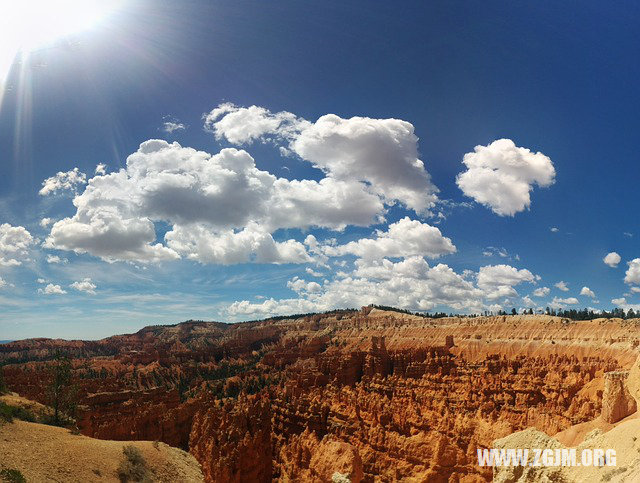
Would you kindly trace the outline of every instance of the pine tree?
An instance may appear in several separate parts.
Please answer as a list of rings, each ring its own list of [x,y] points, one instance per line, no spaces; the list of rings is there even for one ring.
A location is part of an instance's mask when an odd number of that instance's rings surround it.
[[[72,384],[72,367],[70,359],[66,356],[57,351],[54,360],[50,368],[50,373],[51,381],[46,391],[49,403],[54,411],[52,424],[61,425],[66,417],[73,416],[75,412],[77,387]]]

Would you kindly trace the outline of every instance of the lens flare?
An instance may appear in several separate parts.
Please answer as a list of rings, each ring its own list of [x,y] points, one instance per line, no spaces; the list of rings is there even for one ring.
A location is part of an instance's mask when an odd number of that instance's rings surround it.
[[[32,51],[43,48],[64,37],[90,29],[94,27],[109,14],[117,8],[122,0],[22,0],[18,1],[5,1],[0,4],[0,90],[4,89],[10,69],[19,54],[24,55]]]

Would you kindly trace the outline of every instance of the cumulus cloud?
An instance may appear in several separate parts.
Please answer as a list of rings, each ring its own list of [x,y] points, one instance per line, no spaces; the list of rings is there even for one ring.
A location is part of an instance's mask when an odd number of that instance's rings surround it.
[[[223,263],[227,253],[234,259],[268,260],[275,263],[308,261],[300,243],[290,240],[275,242],[270,235],[280,229],[318,227],[340,230],[349,225],[366,226],[381,220],[385,209],[380,197],[372,193],[365,183],[327,178],[320,180],[287,180],[258,169],[253,158],[245,151],[229,148],[212,155],[161,140],[152,140],[141,144],[140,149],[128,157],[126,169],[92,178],[83,192],[73,199],[77,210],[74,216],[60,220],[53,225],[44,247],[93,254],[106,260],[156,261],[176,259],[182,256],[208,262]],[[165,236],[166,245],[157,240],[155,224],[160,222],[171,225]]]
[[[4,288],[7,284],[5,280],[1,277],[0,278],[0,288]]]
[[[555,170],[550,158],[539,152],[533,153],[528,149],[516,146],[512,140],[506,139],[500,139],[486,146],[475,146],[474,152],[465,154],[463,160],[468,170],[457,176],[456,182],[465,195],[490,208],[497,214],[501,216],[512,216],[529,208],[531,203],[530,194],[534,186],[547,187],[554,183],[555,177]]]
[[[17,266],[21,265],[24,258],[28,255],[28,251],[34,240],[30,233],[23,226],[13,226],[7,223],[0,224],[0,266]]]
[[[389,225],[387,231],[376,230],[376,238],[364,238],[337,246],[327,246],[324,251],[329,256],[355,255],[364,259],[372,259],[417,256],[423,256],[433,258],[456,252],[456,248],[449,238],[443,236],[439,229],[418,221],[405,217],[397,222]]]
[[[292,239],[284,242],[276,242],[271,235],[252,223],[242,230],[237,232],[230,230],[213,234],[210,229],[203,225],[191,225],[187,227],[175,226],[166,236],[167,245],[178,253],[187,254],[188,258],[204,263],[210,263],[226,265],[251,262],[262,263],[302,263],[312,261],[303,244]]]
[[[568,291],[569,291],[569,289],[566,282],[562,281],[558,281],[554,286],[558,289],[565,292]]]
[[[247,300],[235,302],[228,307],[230,316],[260,316],[330,310],[334,308],[355,307],[375,303],[422,311],[432,310],[440,306],[447,306],[459,311],[479,312],[496,306],[490,301],[502,297],[507,298],[517,295],[513,287],[524,282],[533,282],[536,278],[531,272],[504,265],[482,267],[479,273],[467,272],[459,274],[445,264],[430,266],[423,256],[411,256],[395,263],[387,258],[377,259],[358,258],[355,262],[355,268],[349,272],[338,272],[333,280],[319,284],[296,277],[288,282],[288,287],[297,293],[298,297],[278,300],[271,298],[255,303]]]
[[[619,254],[615,252],[610,252],[603,258],[603,262],[607,265],[613,268],[617,267],[621,260],[621,258]]]
[[[328,310],[338,307],[357,307],[373,303],[386,304],[413,310],[430,310],[439,305],[446,305],[458,310],[483,310],[482,291],[456,273],[448,266],[441,264],[432,267],[421,257],[411,257],[395,263],[387,259],[379,260],[357,260],[355,270],[319,287],[300,279],[294,279],[289,283],[289,287],[300,293],[300,297],[280,300],[268,299],[256,304],[246,300],[233,303],[228,309],[229,314],[234,316],[243,315],[258,316],[283,313],[284,314]]]
[[[106,165],[102,163],[99,163],[96,167],[94,173],[96,175],[105,175],[106,173]]]
[[[533,291],[533,296],[540,297],[545,297],[550,294],[550,289],[547,287],[539,287]]]
[[[514,287],[519,284],[525,282],[531,283],[535,281],[535,277],[528,269],[520,269],[507,265],[498,265],[484,266],[480,268],[477,279],[478,287],[482,289],[485,293],[486,298],[490,300],[496,300],[502,298],[508,298],[517,296],[518,294]]]
[[[437,200],[438,189],[433,184],[423,162],[418,158],[417,141],[413,125],[399,119],[375,119],[364,117],[345,119],[333,114],[322,116],[313,124],[288,112],[272,113],[265,108],[254,106],[247,108],[223,103],[205,117],[205,125],[216,137],[240,145],[258,140],[269,140],[286,144],[285,154],[294,153],[323,171],[329,178],[346,182],[366,182],[370,190],[388,203],[400,202],[419,213],[427,214]]]
[[[615,298],[611,300],[611,303],[617,306],[622,306],[627,304],[627,302],[625,298],[623,297],[619,298]]]
[[[582,296],[587,296],[593,298],[597,297],[596,296],[594,292],[589,288],[585,286],[583,287],[582,288],[580,294]]]
[[[287,111],[274,113],[263,107],[253,105],[248,108],[237,106],[232,103],[225,103],[218,106],[205,116],[205,129],[210,130],[218,140],[224,139],[233,144],[240,145],[259,140],[271,140],[273,136],[282,139],[290,138],[311,124]]]
[[[579,303],[578,299],[574,297],[564,298],[554,297],[552,301],[549,304],[550,307],[556,309],[564,309],[568,305],[574,305]]]
[[[555,227],[551,227],[550,230],[551,232],[555,233],[559,232],[559,228]]]
[[[319,293],[322,289],[321,285],[314,281],[308,282],[298,277],[295,277],[287,283],[287,287],[299,294],[306,293]]]
[[[39,293],[47,295],[62,295],[68,293],[59,285],[50,283],[49,282],[44,289],[38,289],[38,293]]]
[[[78,291],[87,293],[92,295],[96,295],[95,289],[97,288],[96,284],[92,282],[91,278],[85,278],[80,281],[76,281],[71,284],[70,283],[70,287]]]
[[[632,284],[640,284],[640,258],[636,258],[629,262],[628,263],[628,268],[625,274],[625,280],[624,278],[625,283]]]
[[[39,192],[40,196],[45,196],[56,193],[60,191],[70,191],[75,192],[80,185],[84,185],[87,181],[86,174],[82,173],[77,167],[67,172],[59,172],[54,176],[48,178],[43,181],[42,187]]]
[[[369,182],[372,190],[389,201],[397,200],[419,213],[427,213],[437,199],[437,190],[418,155],[417,148],[418,139],[411,124],[405,121],[394,119],[374,119],[362,117],[343,119],[335,115],[325,115],[299,134],[291,144],[291,148],[302,158],[309,161],[333,178],[344,180]]]

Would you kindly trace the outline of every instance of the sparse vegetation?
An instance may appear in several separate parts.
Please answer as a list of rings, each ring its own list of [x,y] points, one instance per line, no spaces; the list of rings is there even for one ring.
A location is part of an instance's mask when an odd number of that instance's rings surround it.
[[[26,479],[19,470],[15,469],[2,469],[0,472],[0,480],[5,482],[12,483],[26,483]]]
[[[140,450],[136,447],[132,445],[127,445],[123,447],[124,457],[118,468],[118,476],[121,482],[125,483],[128,482],[152,482],[151,474],[147,466],[147,464]]]
[[[0,422],[12,422],[14,418],[26,421],[33,422],[37,421],[36,416],[30,411],[21,407],[10,405],[0,401]]]

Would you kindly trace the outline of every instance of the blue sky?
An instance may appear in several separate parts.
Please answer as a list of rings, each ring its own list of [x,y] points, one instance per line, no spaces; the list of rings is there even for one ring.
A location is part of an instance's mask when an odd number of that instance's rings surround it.
[[[311,2],[208,1],[160,2],[124,0],[96,25],[25,53],[2,84],[4,96],[0,110],[0,260],[0,339],[31,337],[96,338],[185,319],[238,320],[380,302],[416,310],[474,311],[534,307],[638,307],[640,278],[637,179],[636,133],[640,124],[638,6],[626,4],[536,2]],[[229,169],[249,184],[221,184]],[[604,264],[604,256],[617,252],[621,261]]]

